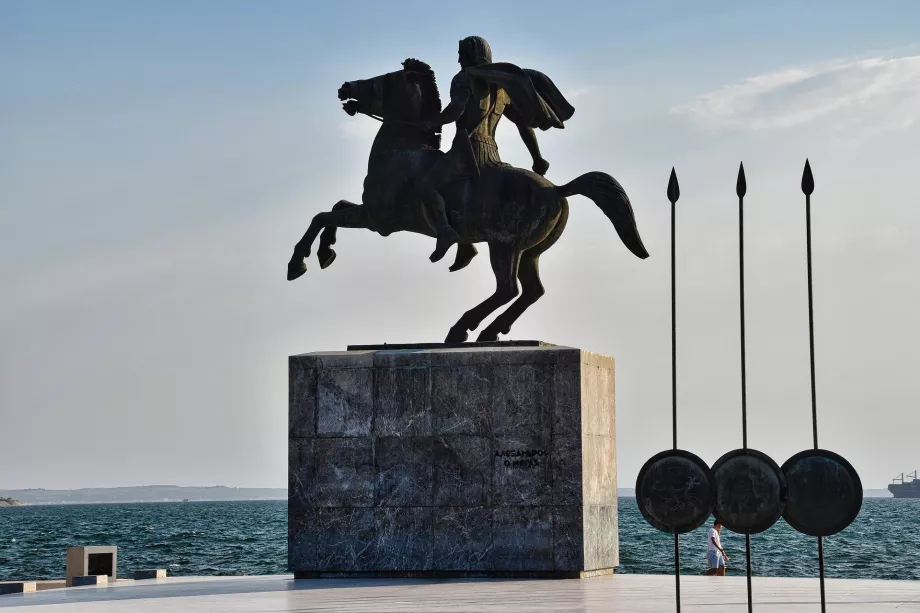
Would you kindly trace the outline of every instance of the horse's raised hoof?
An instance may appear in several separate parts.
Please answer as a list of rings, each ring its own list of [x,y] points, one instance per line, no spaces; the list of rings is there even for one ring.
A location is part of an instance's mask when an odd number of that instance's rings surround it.
[[[490,330],[486,327],[480,334],[477,338],[477,342],[493,342],[498,340],[498,333]]]
[[[329,266],[335,261],[336,257],[336,252],[332,248],[326,249],[322,249],[322,248],[318,250],[317,255],[321,269],[325,269]]]
[[[478,251],[474,245],[468,244],[459,244],[457,250],[455,261],[453,265],[448,270],[452,272],[458,271],[466,267],[478,253]]]
[[[455,327],[451,328],[444,343],[451,344],[457,344],[465,342],[468,338],[468,333],[466,329]]]
[[[307,270],[306,264],[302,260],[294,260],[289,261],[287,273],[287,280],[291,281],[295,280],[304,274]]]

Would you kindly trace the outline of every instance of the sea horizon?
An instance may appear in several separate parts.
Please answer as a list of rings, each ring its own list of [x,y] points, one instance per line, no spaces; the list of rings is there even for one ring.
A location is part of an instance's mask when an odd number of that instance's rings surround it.
[[[165,568],[170,576],[274,575],[287,573],[287,500],[252,501],[154,501],[138,503],[106,503],[10,507],[0,512],[0,580],[43,580],[63,577],[66,548],[80,545],[114,545],[119,547],[119,576],[129,576],[138,568]],[[893,499],[866,499],[857,520],[843,532],[825,540],[826,577],[865,579],[920,579],[913,555],[920,547],[920,536],[912,528],[920,500]],[[620,559],[617,574],[673,574],[673,542],[670,536],[656,531],[643,520],[633,498],[624,497],[618,503]],[[817,577],[816,540],[796,533],[781,519],[772,529],[752,537],[753,575],[775,577]],[[706,567],[705,544],[707,524],[681,538],[681,574],[701,574]],[[723,543],[729,555],[728,575],[744,575],[744,536],[723,530]],[[886,531],[878,532],[877,525],[886,525]]]

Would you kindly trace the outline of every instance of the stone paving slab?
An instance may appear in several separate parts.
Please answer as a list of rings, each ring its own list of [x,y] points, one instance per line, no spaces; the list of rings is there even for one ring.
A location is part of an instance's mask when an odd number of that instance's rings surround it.
[[[42,613],[104,613],[120,611],[151,613],[258,612],[262,613],[309,612],[374,613],[501,613],[530,611],[539,612],[672,613],[674,578],[663,575],[618,575],[581,580],[466,580],[332,579],[295,581],[289,576],[167,578],[152,584],[128,582],[101,587],[73,588],[0,596],[0,608],[14,610],[40,605]],[[855,613],[920,613],[920,582],[853,580],[827,580],[828,612]],[[745,579],[740,577],[682,577],[682,611],[729,613],[746,611]],[[770,613],[816,613],[820,611],[817,579],[754,578],[754,610]]]

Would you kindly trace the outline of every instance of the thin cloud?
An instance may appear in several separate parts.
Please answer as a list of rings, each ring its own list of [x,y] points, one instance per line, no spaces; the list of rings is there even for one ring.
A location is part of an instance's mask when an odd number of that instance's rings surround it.
[[[801,68],[792,68],[756,76],[699,96],[690,102],[670,109],[673,114],[683,115],[705,129],[775,130],[822,122],[833,122],[834,128],[852,131],[878,131],[907,128],[915,125],[920,117],[920,55],[889,59],[877,57],[855,61],[837,61]]]
[[[567,99],[572,100],[585,96],[591,92],[591,88],[587,87],[583,87],[579,88],[573,88],[562,93]]]

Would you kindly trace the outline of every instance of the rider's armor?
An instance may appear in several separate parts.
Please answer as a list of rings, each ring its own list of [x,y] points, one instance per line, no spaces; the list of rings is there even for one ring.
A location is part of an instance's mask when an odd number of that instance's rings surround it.
[[[456,123],[457,129],[467,130],[477,166],[482,167],[503,165],[494,136],[497,126],[506,107],[511,101],[504,89],[485,83],[462,70],[451,82],[451,98],[460,90],[467,90],[470,94],[465,112]]]

